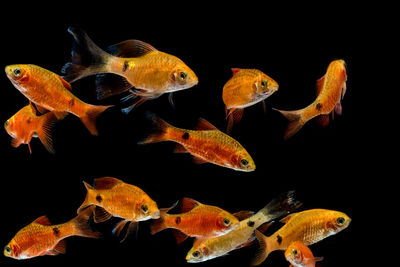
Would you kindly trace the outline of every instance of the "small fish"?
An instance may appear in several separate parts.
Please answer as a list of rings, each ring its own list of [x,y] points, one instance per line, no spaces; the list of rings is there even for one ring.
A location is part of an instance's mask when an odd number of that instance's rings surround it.
[[[36,219],[35,221],[21,229],[4,248],[4,256],[20,260],[23,259],[28,259],[39,256],[65,254],[65,238],[72,236],[79,236],[93,238],[99,238],[100,234],[90,229],[89,220],[92,212],[89,208],[81,212],[78,216],[66,223],[56,225],[52,225],[46,216],[42,216]]]
[[[326,74],[317,81],[317,92],[318,96],[314,102],[308,106],[302,109],[293,111],[286,111],[277,109],[273,109],[284,115],[289,121],[287,129],[284,135],[284,139],[288,139],[300,130],[305,123],[315,117],[319,116],[319,122],[323,125],[327,125],[329,122],[329,113],[334,119],[334,113],[341,115],[342,111],[341,101],[345,95],[346,89],[347,74],[346,71],[346,65],[344,60],[334,60],[329,65]]]
[[[323,257],[314,257],[311,250],[305,245],[301,242],[300,241],[296,241],[291,243],[288,247],[285,252],[285,257],[287,261],[291,264],[289,267],[315,267],[315,262],[323,260]]]
[[[122,99],[125,102],[140,96],[140,99],[131,106],[127,108],[122,109],[123,113],[128,113],[136,106],[150,99],[156,98],[165,93],[170,93],[192,87],[198,83],[198,79],[194,72],[180,59],[172,55],[159,51],[152,46],[144,42],[137,40],[129,40],[113,45],[108,48],[108,52],[104,51],[95,44],[93,42],[84,31],[70,27],[68,31],[74,38],[74,43],[72,53],[72,62],[67,63],[62,70],[67,81],[72,82],[87,76],[92,75],[99,74],[96,79],[97,91],[97,98],[100,100],[123,92],[130,91],[131,95]],[[133,86],[136,90],[130,90]]]
[[[174,233],[177,240],[178,244],[184,241],[188,236],[193,237],[208,238],[222,235],[227,233],[239,226],[239,220],[234,215],[218,207],[204,204],[192,199],[184,198],[181,202],[181,214],[168,214],[167,212],[177,205],[177,202],[170,208],[160,210],[160,218],[154,221],[151,227],[152,234],[154,234],[168,228],[177,229]]]
[[[239,122],[242,116],[244,108],[248,107],[264,100],[278,90],[279,86],[277,82],[259,70],[255,69],[246,69],[232,68],[233,76],[224,86],[222,95],[225,106],[226,113],[229,120],[227,130],[228,134],[231,131],[233,124]]]
[[[257,213],[243,220],[241,220],[238,227],[225,235],[206,239],[197,239],[186,257],[187,262],[192,263],[202,262],[225,255],[231,251],[251,244],[255,237],[254,234],[255,230],[262,225],[288,213],[298,208],[301,204],[300,202],[295,200],[293,196],[294,192],[290,191],[273,200]]]
[[[255,163],[251,157],[241,144],[231,137],[218,130],[217,128],[205,120],[204,119],[200,119],[196,130],[188,130],[175,127],[169,124],[155,115],[148,112],[147,116],[152,122],[156,129],[156,131],[144,140],[139,142],[139,144],[145,144],[164,141],[173,141],[179,144],[174,152],[181,153],[188,152],[194,156],[196,163],[203,163],[207,162],[240,171],[250,172],[255,170]]]
[[[260,245],[260,248],[258,253],[254,260],[253,265],[258,265],[262,263],[272,251],[279,250],[286,250],[292,242],[299,241],[303,243],[307,246],[318,242],[329,236],[333,235],[343,230],[349,226],[351,219],[344,213],[337,211],[322,209],[313,209],[291,214],[280,221],[286,224],[273,234],[268,237],[259,232],[255,232]]]
[[[160,216],[160,212],[156,204],[143,190],[136,186],[125,183],[118,179],[111,177],[102,177],[94,180],[94,187],[91,186],[85,182],[83,182],[87,190],[86,198],[77,211],[78,213],[83,209],[94,204],[93,212],[94,216],[94,220],[96,223],[103,222],[109,219],[113,216],[125,219],[117,224],[113,231],[114,234],[119,235],[126,224],[128,223],[129,227],[124,238],[121,242],[125,240],[129,233],[135,230],[138,226],[137,222],[152,219],[158,219]]]
[[[96,118],[105,110],[112,106],[98,106],[87,104],[79,99],[71,93],[71,85],[58,75],[50,71],[35,65],[29,64],[21,64],[19,65],[10,65],[5,68],[5,71],[8,77],[15,87],[17,89],[32,102],[41,107],[53,112],[57,117],[57,114],[66,112],[71,113],[80,118],[92,135],[98,135],[98,132],[96,128]]]
[[[14,147],[18,147],[22,144],[27,144],[30,152],[32,154],[30,143],[32,137],[39,137],[40,140],[45,147],[50,153],[54,153],[52,137],[51,136],[51,129],[57,120],[56,116],[53,112],[48,112],[43,115],[38,116],[35,107],[31,103],[21,109],[4,123],[4,127],[8,134],[13,138],[10,144]],[[59,114],[59,120],[61,117]],[[67,114],[65,112],[64,116]]]

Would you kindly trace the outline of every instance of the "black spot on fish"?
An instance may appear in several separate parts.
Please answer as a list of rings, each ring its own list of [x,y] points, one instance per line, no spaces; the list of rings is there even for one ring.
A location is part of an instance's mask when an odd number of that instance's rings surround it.
[[[177,225],[180,224],[181,220],[181,217],[177,216],[179,217],[176,217],[175,222]]]
[[[31,122],[31,118],[28,118],[27,120],[27,124],[30,124]]]
[[[128,61],[124,61],[124,63],[123,67],[122,72],[124,72],[128,69],[129,65]]]
[[[68,102],[68,103],[70,106],[74,106],[75,102],[74,98],[71,98]]]
[[[322,104],[321,103],[317,103],[316,108],[319,112],[322,108]]]
[[[254,221],[249,220],[247,223],[248,226],[250,227],[254,227],[255,223]]]
[[[100,204],[102,202],[102,198],[100,194],[99,193],[96,197],[96,199]]]
[[[277,241],[279,245],[282,243],[282,237],[279,235],[277,235]]]
[[[186,140],[189,139],[189,133],[185,132],[182,136],[182,138]]]
[[[58,236],[60,234],[60,230],[56,227],[55,227],[52,229],[55,235]]]

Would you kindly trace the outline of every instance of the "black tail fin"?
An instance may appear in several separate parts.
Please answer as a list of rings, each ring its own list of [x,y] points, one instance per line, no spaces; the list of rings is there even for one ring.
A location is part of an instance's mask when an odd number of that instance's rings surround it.
[[[163,141],[168,140],[168,132],[167,132],[169,128],[173,127],[168,123],[154,114],[150,112],[146,112],[146,115],[147,119],[151,121],[153,126],[153,131],[150,135],[143,139],[138,142],[138,144],[145,144],[159,142]]]
[[[111,56],[100,48],[95,44],[93,42],[83,30],[70,27],[69,26],[68,31],[74,38],[71,55],[71,62],[64,65],[61,71],[64,75],[63,78],[70,83],[87,76],[104,72],[107,59]]]
[[[264,215],[268,217],[268,221],[270,221],[294,211],[299,208],[302,204],[302,203],[294,198],[294,191],[289,191],[283,194],[282,194],[268,203],[263,209],[259,211],[263,213]]]

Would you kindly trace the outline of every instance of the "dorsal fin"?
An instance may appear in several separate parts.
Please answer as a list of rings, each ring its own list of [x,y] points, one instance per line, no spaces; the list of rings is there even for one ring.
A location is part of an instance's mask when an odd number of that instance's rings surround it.
[[[240,68],[231,68],[233,75],[234,77],[235,75],[235,74],[241,70]]]
[[[51,224],[48,218],[46,217],[48,216],[42,216],[38,218],[33,222],[35,223],[46,226],[50,226]]]
[[[317,95],[318,96],[321,92],[323,87],[325,75],[318,80],[317,81],[316,87]]]
[[[196,126],[196,130],[219,130],[216,127],[206,120],[202,118],[200,118]]]
[[[110,189],[112,188],[119,183],[122,183],[122,181],[116,178],[110,177],[105,177],[101,178],[98,178],[94,180],[94,189],[103,190]]]
[[[294,213],[290,214],[280,220],[281,223],[286,223],[297,213]]]
[[[194,208],[200,205],[201,205],[201,203],[193,199],[189,198],[184,198],[181,200],[180,207],[180,211],[183,213],[188,212]]]
[[[254,212],[250,211],[240,211],[232,214],[240,221],[244,220],[252,216],[253,214],[254,216]]]
[[[72,90],[72,86],[60,76],[57,75],[57,76],[60,80],[65,88],[70,91]]]
[[[128,40],[109,46],[108,48],[108,52],[113,55],[117,57],[126,57],[124,58],[138,57],[142,56],[152,51],[158,51],[154,47],[149,44],[139,40],[130,39],[132,40]]]

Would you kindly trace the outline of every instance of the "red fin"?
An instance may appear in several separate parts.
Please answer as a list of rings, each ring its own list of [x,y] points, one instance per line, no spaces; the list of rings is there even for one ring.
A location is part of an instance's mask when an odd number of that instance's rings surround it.
[[[207,163],[209,162],[201,158],[194,156],[193,157],[193,163],[196,164],[202,164]]]
[[[336,105],[334,109],[335,113],[339,115],[342,115],[342,107],[341,103],[340,103],[336,104]]]
[[[232,108],[229,112],[227,116],[229,117],[229,119],[227,129],[227,133],[230,133],[234,124],[238,123],[241,120],[243,113],[244,110],[242,109],[238,109]]]
[[[42,216],[38,218],[33,222],[35,223],[46,226],[50,226],[51,224],[49,220],[46,216]]]
[[[69,83],[62,78],[62,77],[57,75],[60,80],[62,83],[64,87],[70,91],[72,90],[72,88],[70,84],[71,83]]]
[[[345,81],[342,88],[341,97],[341,99],[343,99],[346,92],[347,86]]]
[[[32,154],[31,145],[30,147],[30,142],[27,143],[29,150],[30,154]]]
[[[250,211],[240,211],[232,214],[240,221],[244,220],[252,216],[253,214],[254,216],[254,212]]]
[[[11,141],[11,146],[16,148],[17,147],[22,143],[19,139],[15,138],[14,137]]]
[[[174,153],[189,153],[184,146],[180,144],[176,144],[175,148]]]
[[[318,96],[322,90],[323,85],[324,81],[325,75],[318,80],[317,81],[316,89],[317,95]]]
[[[233,75],[233,76],[242,69],[238,68],[231,68]]]
[[[94,180],[94,189],[101,190],[105,190],[113,188],[116,185],[120,183],[124,183],[122,181],[116,178],[110,177],[101,177],[103,178],[98,178]]]
[[[197,130],[219,130],[216,127],[206,120],[202,118],[200,118],[196,127]]]
[[[198,206],[202,204],[201,203],[193,199],[189,198],[183,198],[180,203],[180,211],[183,213],[189,212],[189,211]]]
[[[60,240],[62,241],[59,241],[53,249],[52,251],[55,253],[57,253],[53,255],[61,254],[65,254],[66,252],[66,241],[64,240]]]
[[[112,214],[111,214],[103,208],[98,206],[95,206],[93,213],[94,217],[94,222],[97,223],[98,223],[106,221],[112,217]]]
[[[315,120],[316,120],[317,123],[324,127],[325,127],[329,124],[330,118],[329,120],[329,115],[320,115],[318,116],[317,116]]]
[[[173,234],[176,240],[177,244],[180,244],[184,242],[188,237],[187,235],[182,232],[178,230],[174,229],[173,232]]]

